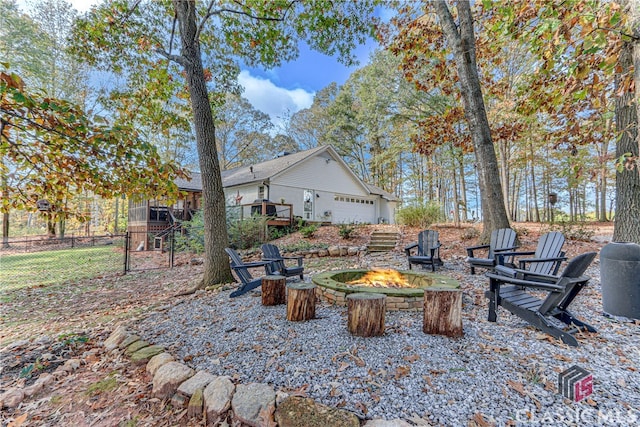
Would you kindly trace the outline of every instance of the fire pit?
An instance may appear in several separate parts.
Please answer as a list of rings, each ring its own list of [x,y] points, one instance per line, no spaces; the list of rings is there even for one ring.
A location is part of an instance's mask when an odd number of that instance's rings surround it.
[[[400,310],[417,311],[423,308],[424,288],[435,288],[456,289],[460,287],[457,281],[449,277],[433,273],[425,273],[413,271],[381,270],[363,270],[344,270],[321,273],[313,276],[312,281],[316,284],[318,296],[330,303],[342,306],[346,305],[346,296],[352,293],[361,292],[381,293],[387,295],[387,310]]]

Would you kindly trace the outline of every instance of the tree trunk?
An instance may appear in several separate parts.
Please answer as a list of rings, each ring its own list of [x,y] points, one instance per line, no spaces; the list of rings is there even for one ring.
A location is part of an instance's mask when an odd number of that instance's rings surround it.
[[[316,290],[315,285],[307,283],[293,283],[286,286],[287,290],[287,320],[292,321],[305,321],[315,318]]]
[[[198,286],[202,288],[212,285],[233,281],[227,255],[223,251],[228,245],[228,235],[226,225],[225,200],[215,138],[215,126],[208,95],[205,76],[202,64],[194,1],[173,0],[173,3],[179,25],[182,44],[180,65],[184,66],[193,114],[197,148],[202,181],[202,204],[204,223],[204,267],[203,282]]]
[[[424,294],[423,329],[423,333],[432,334],[443,335],[451,337],[458,337],[463,335],[462,314],[462,291],[459,289],[425,289]]]
[[[616,98],[615,112],[617,131],[621,134],[616,146],[616,158],[630,152],[637,159],[639,154],[638,129],[638,106],[636,101],[640,93],[640,42],[623,41],[623,44],[618,62],[619,71],[616,75],[616,92],[618,92],[625,78],[629,77],[635,62],[635,95],[629,89]],[[613,241],[620,242],[634,242],[640,244],[640,175],[636,164],[636,169],[626,168],[616,174],[616,220],[615,220]],[[637,10],[640,6],[640,0],[630,0],[628,4],[631,10],[631,18],[633,31],[637,34],[640,21]]]
[[[468,206],[466,182],[464,170],[464,153],[461,151],[458,156],[458,162],[460,179],[461,187],[460,194],[461,192],[463,210],[462,211],[462,222],[468,222]]]
[[[284,276],[272,275],[262,277],[261,286],[261,295],[262,305],[267,306],[273,306],[287,303],[286,302],[286,279]]]
[[[352,335],[364,337],[379,336],[383,334],[385,329],[386,297],[384,294],[369,293],[355,293],[347,296],[348,312],[348,330]]]
[[[2,248],[9,248],[9,229],[10,221],[9,212],[8,210],[2,214]],[[7,176],[3,174],[1,177],[2,192],[2,196],[6,201],[8,197],[8,180]],[[4,167],[4,163],[0,160],[0,166]]]
[[[533,150],[533,142],[529,138],[529,148],[531,151],[531,167],[530,171],[531,175],[531,194],[532,198],[531,201],[533,204],[534,214],[534,218],[533,216],[535,222],[540,222],[540,210],[538,207],[538,192],[536,186],[536,173],[535,164],[536,166],[535,154]]]
[[[462,98],[466,117],[473,143],[476,156],[483,214],[483,232],[480,241],[488,241],[490,233],[496,229],[510,227],[503,197],[503,193],[494,145],[491,136],[483,98],[476,64],[475,45],[475,38],[473,28],[473,20],[469,1],[459,1],[457,7],[460,24],[458,29],[445,0],[437,0],[435,5],[445,36],[452,48],[456,64],[457,72],[460,81]]]
[[[7,249],[10,245],[9,244],[9,224],[10,226],[9,217],[9,213],[7,212],[3,212],[2,217],[2,247]]]

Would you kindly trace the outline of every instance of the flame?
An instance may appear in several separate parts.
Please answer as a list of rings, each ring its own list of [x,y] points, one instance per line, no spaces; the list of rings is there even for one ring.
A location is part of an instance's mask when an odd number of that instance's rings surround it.
[[[414,288],[417,286],[412,286],[400,272],[390,269],[375,269],[370,271],[360,278],[346,283],[348,284],[355,285],[362,285],[376,287],[385,287],[408,288]]]

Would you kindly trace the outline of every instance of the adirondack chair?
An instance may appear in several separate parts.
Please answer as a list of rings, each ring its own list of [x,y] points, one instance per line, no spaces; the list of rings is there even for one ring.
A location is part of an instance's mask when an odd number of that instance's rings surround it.
[[[240,286],[230,294],[230,297],[236,297],[241,295],[260,286],[262,278],[253,278],[249,271],[250,268],[263,267],[265,268],[265,273],[269,275],[269,271],[267,267],[270,263],[269,261],[260,261],[247,263],[243,262],[239,254],[234,250],[230,248],[225,248],[225,251],[228,255],[230,259],[232,269],[240,281]]]
[[[263,254],[262,260],[271,262],[267,267],[269,274],[275,274],[287,277],[295,276],[299,276],[302,281],[303,279],[303,256],[287,257],[282,257],[278,248],[278,247],[272,244],[263,244],[261,247]],[[297,260],[297,265],[293,266],[286,266],[285,260]]]
[[[444,264],[440,258],[439,251],[441,244],[439,240],[439,234],[437,231],[429,230],[424,230],[418,234],[418,242],[407,245],[404,249],[407,256],[410,270],[412,269],[412,265],[415,264],[422,265],[423,269],[427,265],[431,265],[432,271],[435,271],[435,266]]]
[[[512,251],[518,247],[515,244],[516,232],[510,228],[496,229],[491,233],[489,245],[479,245],[466,248],[467,254],[468,255],[467,260],[470,266],[471,274],[475,274],[475,268],[480,267],[489,269],[493,269],[496,265],[496,255],[501,252],[505,252]],[[477,250],[487,251],[487,257],[483,258],[475,256],[474,251],[479,251]]]
[[[497,322],[497,307],[501,306],[540,330],[562,340],[565,343],[571,346],[579,346],[573,334],[582,330],[596,332],[595,328],[575,318],[567,309],[581,290],[591,278],[583,274],[596,256],[596,252],[590,252],[574,257],[568,264],[560,276],[540,274],[524,270],[517,269],[507,276],[503,275],[498,271],[486,273],[490,280],[490,289],[484,293],[489,300],[489,308],[488,321]],[[540,299],[530,292],[546,292],[546,298]]]
[[[560,232],[555,231],[542,234],[535,251],[500,252],[496,255],[497,259],[495,268],[502,274],[507,274],[515,268],[535,273],[557,275],[562,262],[567,259],[562,249],[565,239],[564,235]],[[518,258],[526,255],[533,255],[533,257],[525,258]],[[506,270],[503,266],[509,267]],[[510,259],[510,262],[505,261]]]

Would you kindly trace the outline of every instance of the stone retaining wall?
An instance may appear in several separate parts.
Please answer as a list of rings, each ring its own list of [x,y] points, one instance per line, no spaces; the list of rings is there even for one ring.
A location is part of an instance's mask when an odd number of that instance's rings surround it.
[[[409,297],[387,296],[386,301],[386,309],[393,311],[401,310],[404,311],[420,311],[423,309],[424,301],[424,297]],[[347,306],[346,294],[338,290],[335,290],[319,286],[316,286],[316,293],[319,298],[321,298],[331,304],[342,306]]]

